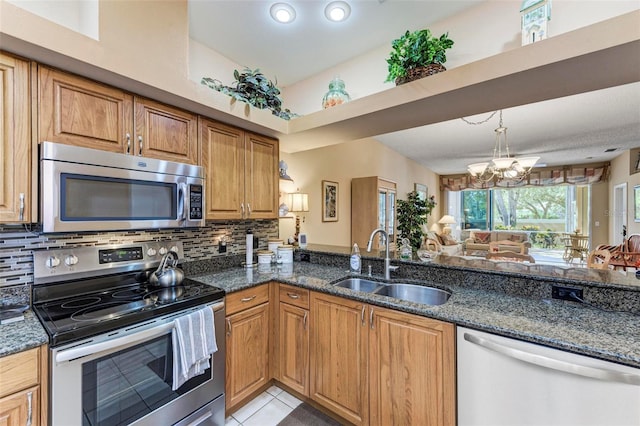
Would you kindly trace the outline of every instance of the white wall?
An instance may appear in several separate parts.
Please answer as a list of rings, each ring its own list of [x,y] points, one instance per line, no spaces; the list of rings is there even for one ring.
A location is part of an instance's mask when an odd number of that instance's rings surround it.
[[[452,17],[428,26],[435,36],[448,32],[455,45],[447,53],[447,61],[445,65],[449,69],[510,50],[521,47],[520,18],[520,0],[489,0]],[[287,107],[301,114],[306,114],[320,110],[322,97],[327,92],[329,81],[338,74],[345,82],[347,91],[353,100],[394,87],[394,83],[383,83],[387,75],[386,59],[391,49],[391,39],[389,43],[346,62],[326,70],[308,79],[284,88],[282,92]],[[551,37],[639,9],[640,4],[637,0],[627,1],[603,0],[580,1],[572,0],[552,0],[552,18],[549,24],[549,33]]]

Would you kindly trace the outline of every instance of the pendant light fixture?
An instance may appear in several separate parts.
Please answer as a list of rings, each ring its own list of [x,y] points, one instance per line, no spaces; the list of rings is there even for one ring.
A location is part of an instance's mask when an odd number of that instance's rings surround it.
[[[519,182],[526,178],[530,173],[532,168],[541,157],[511,157],[509,151],[509,147],[507,139],[507,127],[503,126],[502,109],[499,112],[499,126],[495,130],[496,137],[493,154],[493,158],[489,162],[476,163],[468,165],[468,173],[477,181],[481,183],[487,183],[493,180],[500,182],[506,180],[514,182]]]

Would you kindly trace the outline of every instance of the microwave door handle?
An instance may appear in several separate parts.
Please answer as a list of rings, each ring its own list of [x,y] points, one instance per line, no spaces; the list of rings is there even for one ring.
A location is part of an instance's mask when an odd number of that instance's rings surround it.
[[[186,183],[178,183],[178,220],[182,221],[186,220],[186,201],[187,187]]]

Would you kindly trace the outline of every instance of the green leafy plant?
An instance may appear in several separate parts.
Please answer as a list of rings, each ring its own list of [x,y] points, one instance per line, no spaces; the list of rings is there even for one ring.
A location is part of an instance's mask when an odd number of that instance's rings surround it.
[[[392,50],[388,59],[386,60],[388,64],[388,75],[386,81],[394,81],[399,77],[405,77],[410,69],[425,66],[431,64],[444,64],[446,61],[445,51],[453,46],[454,42],[448,38],[448,33],[442,35],[438,38],[433,36],[428,28],[412,32],[407,31],[404,35],[397,39],[392,41]]]
[[[413,251],[417,251],[420,247],[422,239],[422,225],[427,223],[427,217],[432,211],[436,204],[434,195],[425,200],[421,199],[416,191],[412,191],[407,194],[407,200],[397,200],[397,207],[398,229],[401,238],[408,238]]]
[[[223,85],[220,80],[204,77],[200,82],[212,89],[230,96],[235,100],[241,101],[260,109],[270,109],[274,115],[287,120],[298,115],[287,109],[282,109],[282,101],[279,96],[280,92],[276,84],[271,81],[262,74],[259,69],[252,70],[246,67],[241,74],[238,70],[234,70],[234,75],[235,83],[231,86]]]

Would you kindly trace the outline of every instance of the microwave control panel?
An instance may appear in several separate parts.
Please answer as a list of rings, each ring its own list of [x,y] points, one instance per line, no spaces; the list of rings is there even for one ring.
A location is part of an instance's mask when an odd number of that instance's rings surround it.
[[[189,190],[189,202],[190,208],[189,215],[189,219],[196,220],[202,219],[203,209],[203,189],[202,185],[191,184]]]

